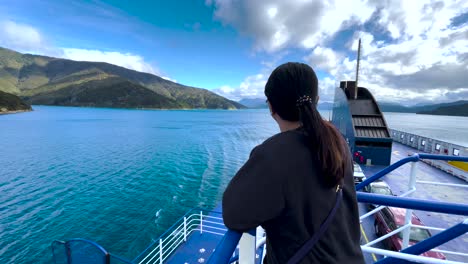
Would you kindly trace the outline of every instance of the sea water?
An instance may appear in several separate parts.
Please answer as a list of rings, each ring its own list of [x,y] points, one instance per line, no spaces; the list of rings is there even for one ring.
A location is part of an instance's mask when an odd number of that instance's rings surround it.
[[[223,192],[230,179],[247,159],[252,148],[274,134],[280,131],[266,109],[233,111],[212,110],[166,111],[34,106],[34,112],[0,116],[0,263],[48,263],[52,262],[51,241],[79,237],[96,241],[112,253],[132,259],[187,211],[194,207],[213,208],[218,205]],[[424,128],[425,134],[430,130],[436,138],[441,127],[428,116],[415,122],[412,114],[386,114],[389,125],[402,130],[417,131],[411,124]],[[467,140],[468,118],[449,119],[437,117],[444,127],[441,139],[456,137]],[[325,112],[322,116],[326,118],[330,115]]]

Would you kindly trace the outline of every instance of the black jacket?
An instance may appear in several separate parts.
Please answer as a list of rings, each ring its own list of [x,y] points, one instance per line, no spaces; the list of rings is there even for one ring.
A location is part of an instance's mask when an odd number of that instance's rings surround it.
[[[275,135],[258,146],[252,152],[249,159],[230,182],[223,196],[223,217],[226,226],[231,229],[241,231],[247,231],[260,225],[265,229],[267,237],[267,252],[265,263],[271,264],[280,263],[286,263],[298,250],[318,229],[334,205],[336,197],[335,188],[326,188],[322,180],[321,170],[316,153],[308,147],[309,143],[301,130],[292,130]],[[364,263],[360,245],[360,228],[356,196],[353,179],[353,172],[351,156],[348,151],[342,154],[347,156],[347,168],[343,192],[343,200],[328,229],[308,255],[301,263]]]

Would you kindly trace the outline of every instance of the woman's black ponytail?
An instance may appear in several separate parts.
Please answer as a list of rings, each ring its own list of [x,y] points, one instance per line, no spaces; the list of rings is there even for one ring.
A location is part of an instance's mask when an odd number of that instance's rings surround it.
[[[325,184],[330,187],[336,186],[344,177],[345,167],[347,163],[345,159],[349,156],[344,140],[337,129],[331,124],[323,119],[318,111],[316,106],[318,95],[318,81],[315,73],[311,67],[302,63],[286,63],[276,68],[270,76],[265,87],[265,94],[273,109],[282,119],[295,122],[297,121],[301,122],[305,130],[310,143],[310,147],[312,151],[316,152],[321,164]]]
[[[344,178],[345,164],[344,158],[346,155],[343,145],[343,140],[336,128],[327,121],[322,118],[316,107],[316,104],[312,102],[307,102],[298,106],[299,108],[300,121],[305,129],[307,136],[310,141],[310,147],[316,152],[322,167],[323,178],[325,183],[328,187],[332,187],[338,185],[340,181]]]

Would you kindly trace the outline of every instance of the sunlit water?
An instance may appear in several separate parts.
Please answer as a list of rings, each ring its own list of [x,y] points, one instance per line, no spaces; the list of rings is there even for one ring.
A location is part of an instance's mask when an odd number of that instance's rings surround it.
[[[160,111],[34,106],[34,112],[0,116],[0,263],[47,263],[51,261],[50,243],[55,239],[62,240],[77,237],[86,238],[96,241],[111,252],[132,259],[177,219],[189,209],[195,207],[214,208],[218,203],[225,187],[232,176],[248,157],[251,149],[279,130],[267,110],[215,111]],[[443,137],[452,137],[446,132],[438,135],[439,127],[429,116],[414,121],[411,114],[386,114],[388,123],[396,128],[405,130],[403,125],[408,125],[410,131],[417,132],[411,122],[423,132]],[[457,129],[453,137],[465,140],[468,123],[466,118],[449,122],[444,118],[444,131],[453,132],[450,127]],[[330,116],[326,111],[324,117]]]

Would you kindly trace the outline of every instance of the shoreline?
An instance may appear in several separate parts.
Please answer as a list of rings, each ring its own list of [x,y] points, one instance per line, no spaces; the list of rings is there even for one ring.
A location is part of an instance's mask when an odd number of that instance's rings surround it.
[[[0,115],[17,114],[18,113],[30,112],[34,110],[31,109],[27,109],[29,110],[17,110],[2,112],[0,112]]]
[[[219,108],[147,108],[141,107],[137,108],[113,107],[90,106],[83,106],[61,105],[45,105],[38,104],[33,106],[57,107],[82,108],[108,109],[123,110],[140,110],[161,111],[189,111],[196,110],[194,111],[207,110],[224,110],[228,111],[245,110],[250,109],[248,108],[241,108],[235,109],[227,108],[229,109]]]

